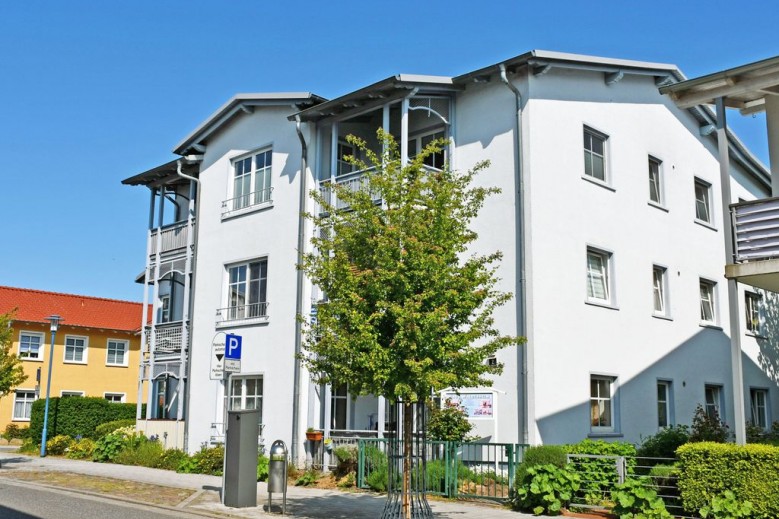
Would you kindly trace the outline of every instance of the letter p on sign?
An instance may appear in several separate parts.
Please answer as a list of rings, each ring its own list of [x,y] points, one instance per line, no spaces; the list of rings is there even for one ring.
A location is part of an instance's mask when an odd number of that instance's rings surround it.
[[[237,335],[231,334],[226,334],[225,355],[225,359],[241,360],[241,355],[242,337]]]

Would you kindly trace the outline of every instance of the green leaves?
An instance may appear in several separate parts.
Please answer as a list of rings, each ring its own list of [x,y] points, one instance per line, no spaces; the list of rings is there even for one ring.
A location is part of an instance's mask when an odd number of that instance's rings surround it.
[[[700,515],[705,519],[710,517],[714,519],[733,519],[750,518],[754,517],[752,504],[748,501],[740,502],[732,491],[726,490],[725,492],[713,498],[711,504],[701,508]]]
[[[27,379],[23,369],[22,362],[12,351],[12,337],[13,331],[11,325],[15,311],[5,314],[0,314],[0,398],[9,393],[11,389],[18,386]]]
[[[413,402],[426,398],[432,390],[491,385],[488,375],[500,373],[502,366],[489,366],[483,361],[498,350],[520,342],[514,337],[499,334],[491,313],[509,300],[512,296],[496,289],[499,252],[483,255],[468,253],[477,236],[469,227],[489,195],[498,190],[472,186],[474,177],[489,164],[482,163],[466,173],[431,169],[424,165],[424,157],[441,150],[446,141],[435,141],[403,167],[393,138],[379,129],[378,136],[383,145],[381,154],[369,149],[364,141],[351,136],[347,139],[368,159],[368,163],[345,158],[365,172],[360,180],[331,184],[327,190],[312,192],[320,207],[319,213],[306,215],[315,224],[314,252],[305,255],[300,266],[324,294],[314,323],[307,323],[304,362],[320,382],[348,383],[352,394],[373,394]]]
[[[569,503],[572,498],[574,492],[580,488],[581,480],[579,475],[573,472],[567,467],[558,467],[551,464],[528,467],[521,480],[517,482],[517,493],[513,505],[520,510],[529,510],[536,515],[546,514],[551,515],[558,515],[563,507]]]
[[[611,511],[622,519],[671,519],[672,515],[666,510],[663,500],[658,496],[656,490],[650,486],[652,481],[644,477],[637,479],[629,479],[614,488],[611,493],[612,500],[616,503]]]

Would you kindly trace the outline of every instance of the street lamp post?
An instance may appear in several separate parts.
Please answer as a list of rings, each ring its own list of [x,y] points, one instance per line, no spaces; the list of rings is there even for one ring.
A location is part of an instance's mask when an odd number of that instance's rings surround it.
[[[46,394],[45,407],[40,456],[45,458],[46,454],[47,430],[48,423],[49,405],[51,381],[53,361],[54,357],[54,348],[55,338],[58,326],[62,319],[59,315],[51,315],[45,319],[50,321],[51,338],[49,360],[47,383]]]

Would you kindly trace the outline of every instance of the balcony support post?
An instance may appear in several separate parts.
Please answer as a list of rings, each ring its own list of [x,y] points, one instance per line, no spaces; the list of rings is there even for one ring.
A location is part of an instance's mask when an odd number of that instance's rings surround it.
[[[156,252],[154,255],[153,298],[152,321],[149,361],[149,370],[147,394],[147,405],[146,420],[152,419],[154,384],[154,372],[156,340],[156,330],[160,305],[159,294],[159,279],[162,249],[162,224],[164,220],[164,186],[159,187],[159,200],[158,225],[156,235]]]
[[[733,422],[736,443],[742,445],[746,443],[744,390],[743,381],[739,303],[738,292],[738,285],[736,279],[727,279],[727,286],[729,321],[729,328],[731,347],[731,362],[733,394],[733,407],[734,411]],[[724,232],[725,240],[725,264],[734,263],[734,251],[733,228],[730,221],[731,185],[725,99],[721,97],[716,99],[716,122],[720,169],[722,227]]]
[[[771,95],[766,95],[765,100],[766,122],[767,126],[768,146],[772,184],[772,196],[775,197],[779,196],[779,96]]]

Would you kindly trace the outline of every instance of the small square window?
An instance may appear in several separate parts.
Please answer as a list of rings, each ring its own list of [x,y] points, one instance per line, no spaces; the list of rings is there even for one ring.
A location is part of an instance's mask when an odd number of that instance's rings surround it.
[[[711,324],[715,324],[717,320],[716,309],[716,289],[716,283],[701,278],[699,283],[700,291],[700,317],[702,323]]]
[[[663,205],[661,169],[661,161],[652,157],[649,157],[648,162],[649,188],[649,197],[651,201],[659,205]]]
[[[585,127],[583,132],[584,142],[584,153],[585,175],[604,182],[607,182],[606,167],[606,146],[607,136],[589,128]]]
[[[107,351],[106,364],[113,366],[127,366],[128,362],[127,356],[128,354],[128,342],[123,340],[109,339],[107,343]]]
[[[761,330],[760,309],[761,298],[758,294],[751,292],[745,292],[745,318],[746,328],[749,333],[755,335],[760,335]]]
[[[87,338],[85,337],[66,336],[65,342],[64,359],[65,362],[78,363],[87,363]]]
[[[713,222],[711,211],[711,185],[699,179],[695,179],[694,189],[695,193],[695,200],[696,220],[710,224],[714,223]]]
[[[587,299],[593,302],[611,304],[613,299],[612,297],[611,282],[612,254],[608,252],[588,247],[587,252]]]
[[[31,360],[43,360],[43,334],[35,332],[29,332],[21,331],[19,339],[19,358]]]
[[[669,315],[667,285],[667,268],[655,265],[652,272],[653,284],[653,307],[655,315],[665,316]]]

